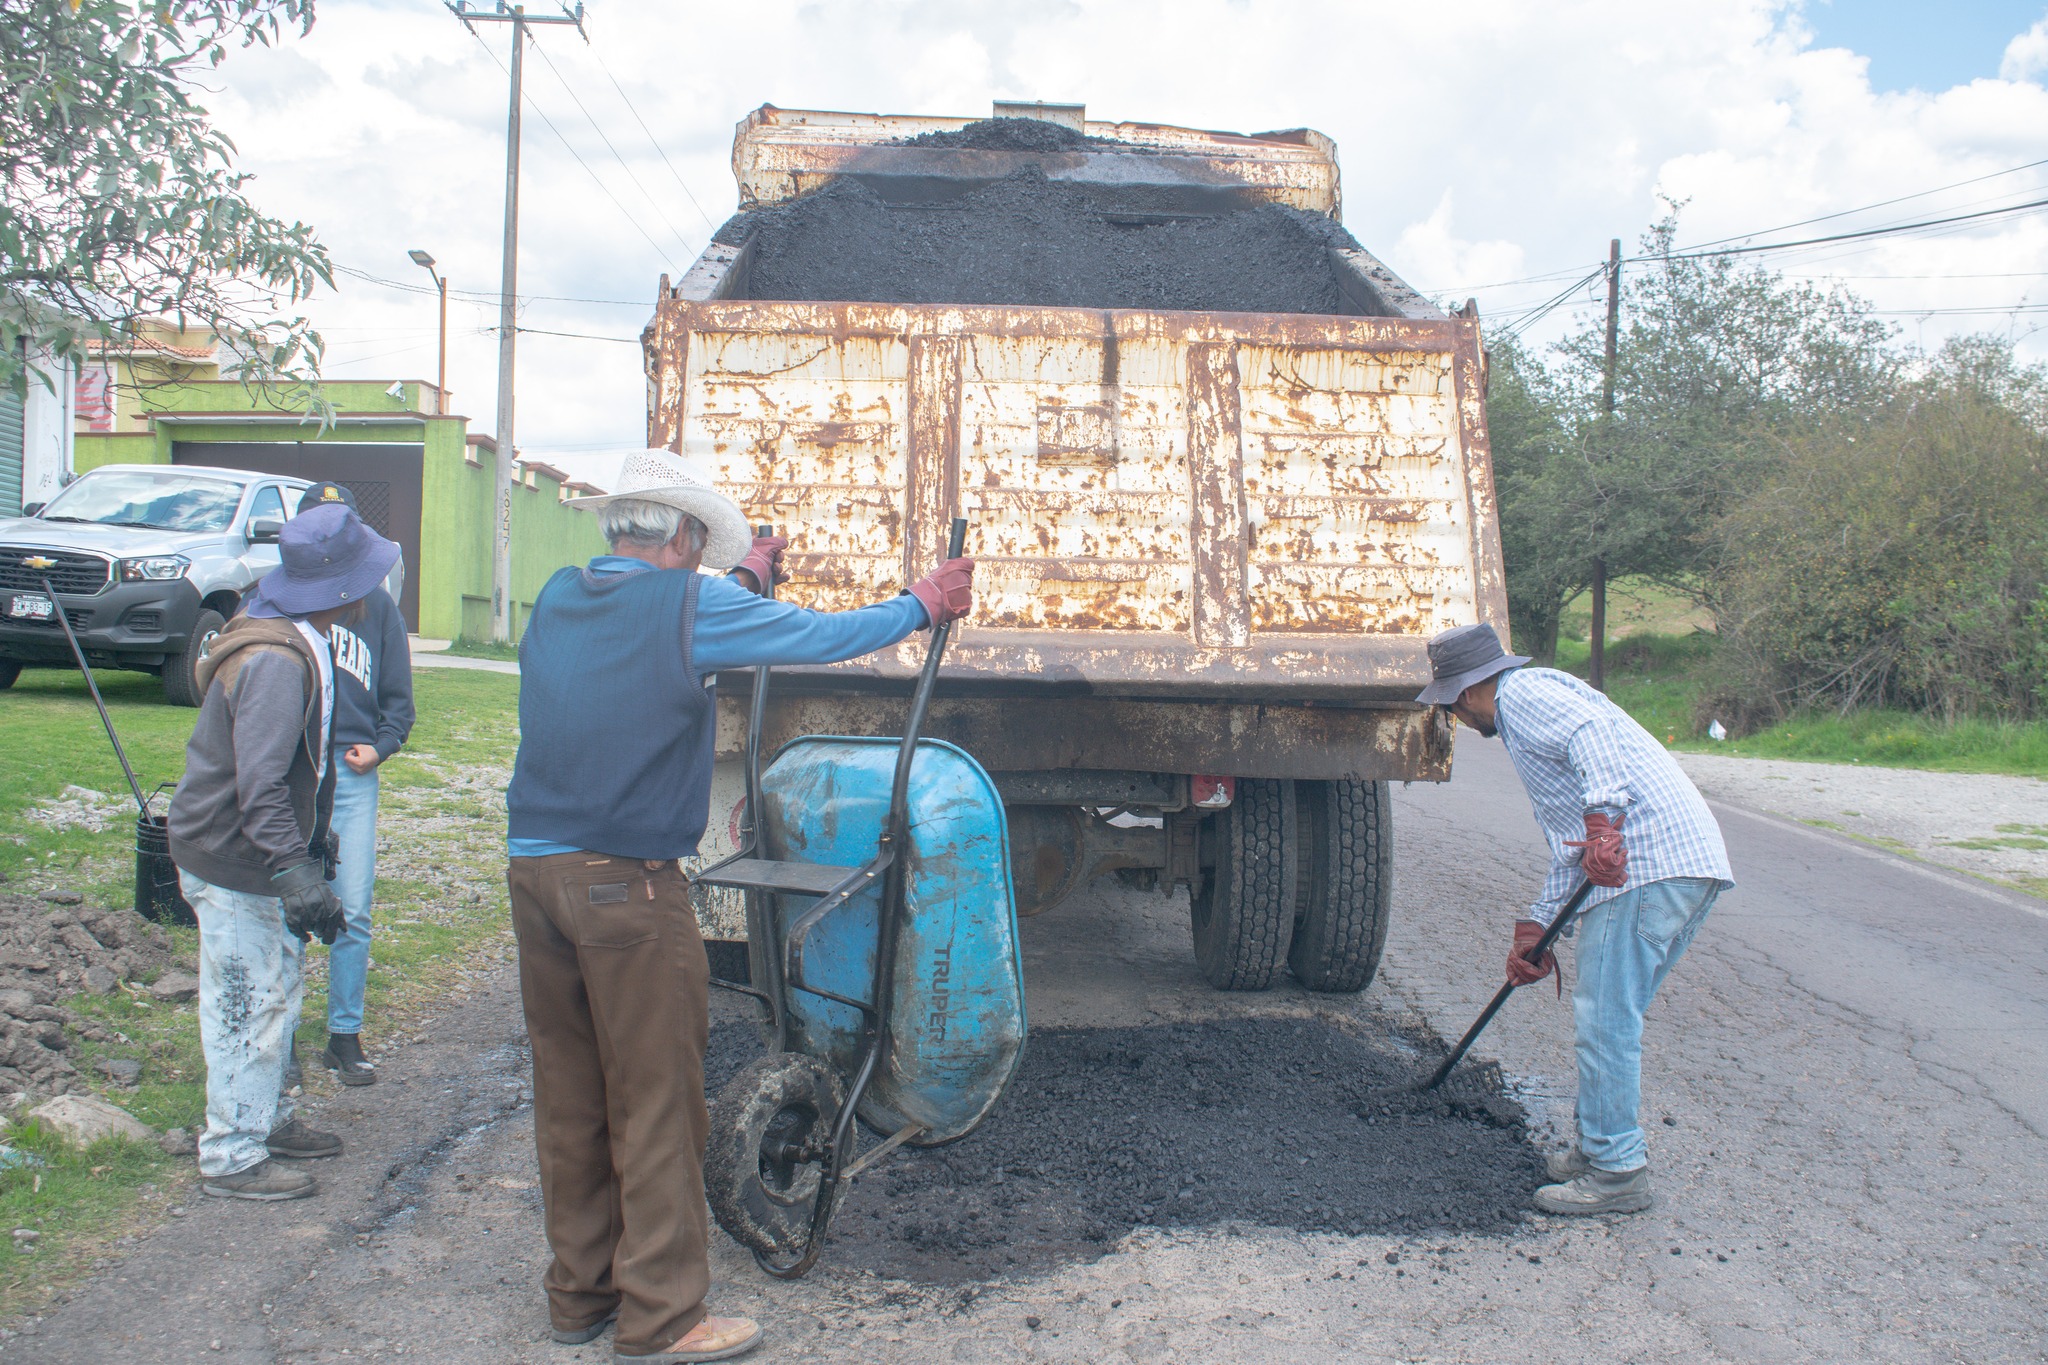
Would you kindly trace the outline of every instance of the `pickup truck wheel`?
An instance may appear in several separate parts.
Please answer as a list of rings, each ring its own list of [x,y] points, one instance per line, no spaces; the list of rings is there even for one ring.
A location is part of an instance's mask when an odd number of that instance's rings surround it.
[[[1295,829],[1295,784],[1289,781],[1240,779],[1233,804],[1209,819],[1204,841],[1214,853],[1190,899],[1195,958],[1202,974],[1211,985],[1224,990],[1259,990],[1269,987],[1287,953],[1295,918],[1299,842]]]
[[[703,1174],[706,1196],[721,1228],[760,1255],[787,1256],[805,1248],[822,1184],[822,1154],[846,1097],[838,1072],[822,1060],[804,1054],[780,1053],[761,1058],[742,1069],[722,1090],[711,1110]]]
[[[165,659],[160,676],[166,697],[174,706],[198,707],[203,699],[196,678],[196,669],[205,647],[223,628],[225,621],[221,614],[209,608],[202,608],[198,613],[184,650]]]
[[[1316,992],[1351,993],[1362,991],[1373,980],[1383,948],[1390,916],[1392,825],[1387,783],[1366,781],[1302,781],[1295,783],[1301,837],[1299,913],[1289,954],[1290,969],[1305,988]]]
[[[21,664],[14,661],[0,660],[0,690],[5,690],[12,687],[21,672]]]

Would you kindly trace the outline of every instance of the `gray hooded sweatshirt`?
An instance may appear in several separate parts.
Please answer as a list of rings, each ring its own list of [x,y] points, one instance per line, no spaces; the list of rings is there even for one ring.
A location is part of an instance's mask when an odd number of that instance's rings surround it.
[[[204,700],[187,749],[185,772],[172,798],[169,819],[170,849],[176,866],[218,887],[256,894],[270,893],[273,875],[309,860],[309,843],[325,833],[332,806],[333,764],[326,764],[327,780],[320,780],[321,693],[318,664],[309,643],[290,619],[239,616],[229,623],[212,642],[196,673]]]

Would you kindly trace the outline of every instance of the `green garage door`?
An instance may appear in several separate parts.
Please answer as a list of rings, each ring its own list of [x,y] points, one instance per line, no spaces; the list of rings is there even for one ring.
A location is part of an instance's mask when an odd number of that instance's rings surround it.
[[[25,400],[10,390],[0,390],[0,516],[12,517],[20,515],[24,474],[25,434]]]

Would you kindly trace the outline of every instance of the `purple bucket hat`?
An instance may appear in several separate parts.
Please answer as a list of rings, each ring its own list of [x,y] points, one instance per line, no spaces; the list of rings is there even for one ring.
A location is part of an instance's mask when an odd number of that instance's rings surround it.
[[[302,616],[358,602],[382,583],[401,554],[399,545],[376,534],[352,509],[338,502],[310,508],[286,524],[278,540],[282,565],[258,582],[249,610],[254,615]]]

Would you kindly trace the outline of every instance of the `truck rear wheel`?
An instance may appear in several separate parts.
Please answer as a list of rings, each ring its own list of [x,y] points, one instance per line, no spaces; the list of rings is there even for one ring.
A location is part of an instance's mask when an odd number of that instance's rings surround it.
[[[1316,992],[1351,993],[1362,991],[1373,979],[1383,949],[1390,916],[1392,845],[1391,805],[1386,782],[1348,781],[1300,781],[1295,784],[1300,839],[1298,912],[1289,953],[1289,967],[1304,987]]]
[[[161,679],[166,697],[174,706],[198,707],[203,700],[196,677],[196,669],[206,646],[226,624],[221,614],[209,608],[203,608],[198,612],[184,650],[166,658],[162,666]]]
[[[1240,779],[1233,804],[1206,821],[1202,876],[1190,899],[1195,956],[1201,973],[1211,985],[1224,990],[1259,990],[1269,987],[1287,953],[1296,914],[1299,838],[1296,830],[1295,783],[1287,781]]]

